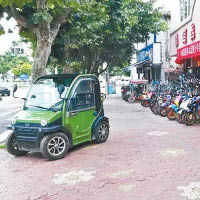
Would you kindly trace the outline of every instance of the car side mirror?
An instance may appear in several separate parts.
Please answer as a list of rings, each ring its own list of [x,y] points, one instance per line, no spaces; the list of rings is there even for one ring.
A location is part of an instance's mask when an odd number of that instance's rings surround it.
[[[13,96],[14,98],[14,94],[17,90],[17,84],[14,84],[13,89]]]
[[[61,99],[61,96],[65,89],[64,85],[58,85],[57,89],[60,96]]]

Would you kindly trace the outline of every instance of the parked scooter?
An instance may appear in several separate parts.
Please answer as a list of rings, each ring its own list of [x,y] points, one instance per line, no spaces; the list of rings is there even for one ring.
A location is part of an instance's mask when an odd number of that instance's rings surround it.
[[[188,106],[191,102],[192,100],[192,98],[188,98],[190,97],[186,98],[185,98],[182,102],[180,106],[180,108],[178,112],[177,113],[176,118],[178,122],[182,124],[183,123],[184,123],[185,112],[189,109]]]
[[[149,92],[147,96],[144,97],[141,101],[141,105],[145,107],[149,107],[152,100],[155,96],[156,95],[152,92]]]
[[[184,122],[186,125],[190,126],[194,124],[195,122],[200,120],[200,96],[196,97],[193,97],[192,101],[188,104],[188,107],[189,109],[185,111]]]
[[[122,99],[128,102],[128,98],[130,97],[130,92],[131,94],[130,90],[130,86],[122,86],[121,89]]]
[[[160,113],[160,111],[162,103],[163,103],[167,100],[166,99],[159,95],[159,96],[153,99],[150,104],[150,108],[153,113],[157,115],[161,114]]]
[[[183,97],[179,96],[175,98],[174,103],[175,104],[170,104],[172,105],[168,106],[167,114],[167,118],[170,120],[175,120],[176,118],[176,114],[179,110],[180,105],[182,100],[182,98]]]
[[[174,104],[172,104],[168,107],[167,116],[169,120],[175,120],[177,117],[177,113],[179,112],[180,108],[180,106],[182,102],[184,99],[188,99],[188,96],[187,95],[183,95],[181,96],[177,96],[174,101]]]
[[[162,117],[166,117],[167,116],[167,112],[168,108],[172,103],[172,95],[167,95],[166,98],[166,102],[162,103],[162,105],[160,107],[160,114]]]

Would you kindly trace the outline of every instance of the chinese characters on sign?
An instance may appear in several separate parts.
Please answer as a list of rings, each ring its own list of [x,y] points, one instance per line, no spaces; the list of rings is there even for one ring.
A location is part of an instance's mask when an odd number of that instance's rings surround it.
[[[183,32],[182,36],[182,40],[183,44],[185,44],[186,46],[187,42],[187,29]]]
[[[178,54],[182,57],[188,56],[195,55],[198,53],[200,53],[200,41],[196,43],[195,43],[184,48],[180,49],[179,53],[181,54]]]
[[[194,23],[191,24],[190,33],[191,41],[194,41],[196,38],[196,28]],[[182,41],[183,45],[187,45],[188,41],[188,34],[189,36],[188,31],[188,29],[184,29],[186,30],[182,33]],[[178,49],[179,46],[179,36],[178,32],[175,36],[175,44]]]
[[[196,39],[196,34],[195,25],[196,24],[192,23],[191,28],[191,39],[192,41]]]
[[[177,33],[175,37],[175,42],[177,48],[179,45],[179,34]]]
[[[182,61],[188,58],[192,58],[190,57],[196,58],[200,56],[200,41],[196,42],[192,44],[177,50],[177,58],[176,63],[180,64]]]

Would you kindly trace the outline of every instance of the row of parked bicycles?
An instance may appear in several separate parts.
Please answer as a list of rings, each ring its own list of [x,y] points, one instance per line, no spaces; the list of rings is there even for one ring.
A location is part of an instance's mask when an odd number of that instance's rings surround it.
[[[149,107],[154,114],[159,115],[163,117],[167,117],[170,120],[176,120],[180,123],[183,123],[190,126],[197,122],[200,122],[200,79],[194,77],[182,77],[179,83],[169,83],[165,84],[157,83],[152,83],[146,87],[146,83],[140,83],[133,86],[130,85],[122,88],[122,97],[126,102],[132,103],[136,100],[141,100],[141,105],[145,107]],[[127,90],[124,94],[124,92],[127,88]]]

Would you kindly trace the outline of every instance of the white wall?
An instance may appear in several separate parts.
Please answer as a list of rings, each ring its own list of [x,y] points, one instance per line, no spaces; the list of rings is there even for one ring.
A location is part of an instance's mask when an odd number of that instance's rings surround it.
[[[188,18],[181,23],[178,24],[180,25],[175,28],[177,29],[171,29],[170,44],[171,49],[170,47],[171,56],[176,56],[177,52],[177,49],[179,49],[183,47],[198,41],[200,40],[200,11],[199,13],[200,7],[200,1],[198,0],[196,0],[195,6],[194,7],[193,14]],[[191,26],[193,22],[195,24],[196,32],[196,39],[192,41],[191,38],[190,33],[191,35]],[[187,29],[188,30],[188,34],[187,41],[188,39],[187,45],[183,44],[182,41],[182,33]],[[178,33],[179,37],[179,46],[177,47],[176,48],[175,37]]]

